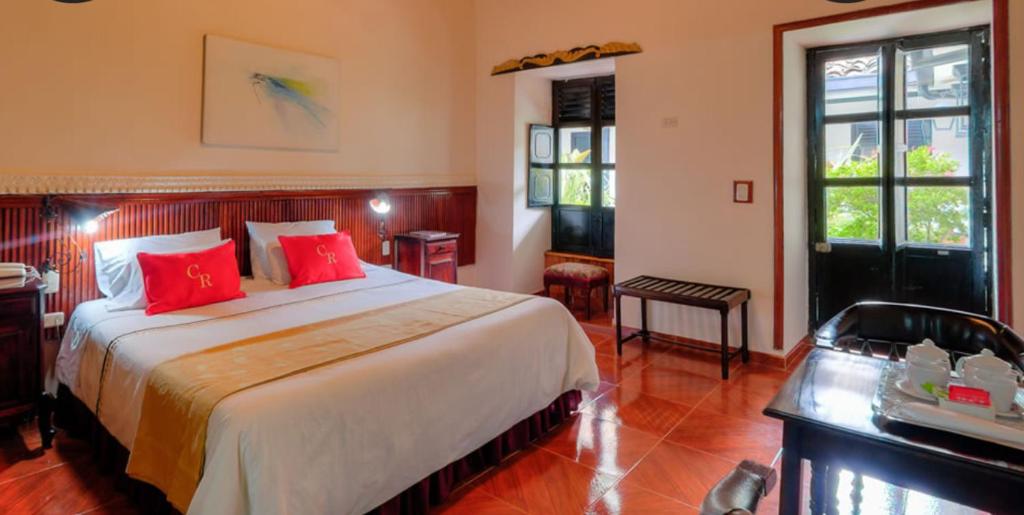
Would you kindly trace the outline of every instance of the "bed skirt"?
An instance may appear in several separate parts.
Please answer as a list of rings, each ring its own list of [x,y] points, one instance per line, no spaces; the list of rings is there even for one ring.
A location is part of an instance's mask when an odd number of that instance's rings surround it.
[[[490,467],[496,465],[509,455],[525,447],[568,418],[577,408],[581,400],[580,391],[571,391],[563,394],[545,408],[523,420],[463,458],[451,463],[410,487],[371,512],[380,515],[426,514],[431,507],[441,504],[459,485]],[[124,473],[129,453],[98,421],[91,411],[64,386],[59,386],[56,415],[57,426],[73,437],[89,439],[96,455],[96,463],[102,471],[117,474],[118,488],[128,494],[145,513],[172,514],[178,512],[167,502],[163,493],[151,485],[131,478]]]

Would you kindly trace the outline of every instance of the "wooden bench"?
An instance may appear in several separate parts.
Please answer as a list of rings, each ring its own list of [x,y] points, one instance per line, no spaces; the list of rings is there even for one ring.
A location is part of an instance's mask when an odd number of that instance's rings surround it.
[[[739,353],[743,363],[749,362],[747,304],[751,296],[750,289],[706,284],[647,276],[640,276],[614,285],[614,296],[616,315],[616,329],[617,351],[621,356],[623,343],[639,336],[645,343],[653,340],[703,351],[720,352],[703,346],[657,337],[648,330],[647,311],[647,301],[652,300],[716,310],[720,313],[721,327],[721,379],[728,379],[730,359]],[[639,297],[641,304],[641,329],[624,338],[622,334],[621,296]],[[728,342],[728,317],[730,310],[738,305],[741,309],[742,339],[740,349],[730,353]]]

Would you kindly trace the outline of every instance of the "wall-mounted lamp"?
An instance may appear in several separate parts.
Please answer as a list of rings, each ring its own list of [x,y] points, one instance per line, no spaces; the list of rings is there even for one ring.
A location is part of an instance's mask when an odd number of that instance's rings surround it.
[[[94,234],[98,229],[101,221],[118,210],[114,205],[92,200],[83,200],[65,197],[45,196],[42,201],[42,217],[51,224],[58,220],[61,211],[65,212],[78,229],[88,234]],[[56,293],[59,288],[59,271],[71,272],[87,259],[87,253],[81,249],[75,238],[67,237],[67,228],[53,231],[62,237],[56,239],[50,253],[40,265],[40,271],[47,284],[47,293]]]
[[[43,217],[49,221],[56,220],[60,211],[65,211],[78,228],[87,234],[94,234],[98,230],[100,222],[119,210],[116,206],[108,203],[92,200],[86,200],[63,197],[46,196],[43,200]]]
[[[369,206],[379,217],[378,235],[381,240],[382,241],[386,240],[386,231],[385,220],[387,215],[391,209],[391,203],[387,193],[377,193],[374,198],[369,201]]]

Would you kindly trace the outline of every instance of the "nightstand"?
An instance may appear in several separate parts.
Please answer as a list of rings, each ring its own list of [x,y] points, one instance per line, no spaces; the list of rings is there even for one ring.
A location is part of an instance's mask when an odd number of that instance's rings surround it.
[[[444,282],[457,283],[458,249],[457,245],[459,234],[433,231],[419,231],[395,236],[394,268],[398,271]]]
[[[49,420],[51,407],[47,397],[42,395],[43,389],[44,366],[42,340],[43,334],[44,302],[43,297],[44,283],[37,279],[29,279],[22,285],[0,289],[0,421],[12,421],[16,423],[35,412],[39,415],[39,426],[44,448],[50,448],[54,432]]]

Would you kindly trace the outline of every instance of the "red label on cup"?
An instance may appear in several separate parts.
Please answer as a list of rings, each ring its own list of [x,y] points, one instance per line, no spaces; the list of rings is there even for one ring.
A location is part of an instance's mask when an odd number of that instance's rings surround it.
[[[991,402],[989,392],[982,389],[956,385],[950,385],[948,393],[949,395],[949,400],[957,402],[973,404],[983,406],[990,406]]]

